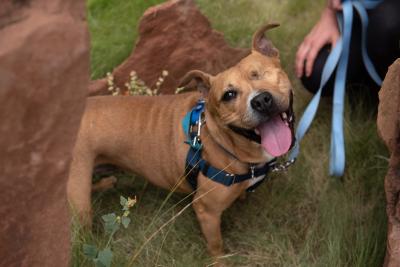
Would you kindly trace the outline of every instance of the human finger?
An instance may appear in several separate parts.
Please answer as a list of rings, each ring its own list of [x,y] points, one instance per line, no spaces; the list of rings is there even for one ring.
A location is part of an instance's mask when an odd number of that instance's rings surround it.
[[[316,39],[312,44],[310,50],[307,55],[305,67],[305,74],[308,78],[311,75],[313,68],[315,60],[318,54],[321,49],[325,44],[329,43],[330,40],[326,40],[328,39],[321,37],[323,38]]]
[[[308,52],[310,48],[308,42],[304,41],[300,46],[297,52],[296,57],[296,75],[299,79],[303,74],[304,66],[304,62]]]
[[[320,50],[321,47],[314,45],[309,51],[307,55],[305,66],[305,74],[308,78],[311,74],[313,69],[315,59],[317,55]]]

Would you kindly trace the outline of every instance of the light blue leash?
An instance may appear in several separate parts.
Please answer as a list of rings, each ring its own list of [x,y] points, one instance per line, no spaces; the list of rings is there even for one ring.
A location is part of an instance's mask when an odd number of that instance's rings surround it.
[[[299,122],[296,132],[296,138],[297,142],[288,158],[291,160],[297,158],[300,149],[299,144],[302,139],[309,128],[315,116],[320,101],[322,90],[337,67],[334,86],[332,124],[330,159],[330,175],[339,176],[343,176],[345,165],[345,154],[343,128],[344,102],[346,77],[353,20],[353,6],[360,15],[362,27],[362,55],[363,61],[368,73],[379,86],[382,82],[373,65],[367,53],[366,44],[366,39],[368,20],[366,9],[375,8],[382,0],[369,0],[360,2],[356,0],[342,0],[343,15],[337,14],[340,29],[342,33],[342,37],[338,41],[328,57],[322,72],[321,82],[318,90],[305,110]]]

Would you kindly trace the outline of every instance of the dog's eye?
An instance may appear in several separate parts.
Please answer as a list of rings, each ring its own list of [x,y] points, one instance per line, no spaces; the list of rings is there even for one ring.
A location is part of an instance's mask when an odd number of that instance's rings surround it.
[[[222,97],[222,99],[220,100],[225,101],[229,101],[235,99],[237,96],[237,91],[233,90],[229,90],[227,91],[226,91]]]
[[[258,80],[260,77],[259,73],[256,71],[251,71],[250,74],[250,79],[253,80]]]

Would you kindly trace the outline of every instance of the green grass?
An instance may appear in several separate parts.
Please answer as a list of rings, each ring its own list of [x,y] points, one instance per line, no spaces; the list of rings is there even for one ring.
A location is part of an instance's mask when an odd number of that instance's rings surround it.
[[[297,162],[286,174],[274,175],[272,181],[264,184],[244,202],[237,202],[224,214],[222,228],[226,250],[229,254],[228,261],[235,266],[360,266],[380,266],[383,260],[385,246],[386,226],[383,181],[387,165],[387,153],[376,132],[375,116],[370,107],[361,104],[346,105],[345,124],[347,168],[343,179],[328,177],[328,158],[330,138],[330,120],[331,108],[330,99],[322,100],[318,116],[302,144],[301,154]],[[224,1],[198,0],[199,7],[209,18],[216,29],[224,33],[227,40],[231,45],[245,47],[250,45],[251,35],[259,25],[266,21],[278,21],[282,26],[268,34],[280,51],[282,62],[296,89],[295,108],[299,117],[310,97],[295,78],[293,70],[294,58],[297,46],[316,20],[325,1],[300,0],[296,1],[282,0],[228,0]],[[143,179],[122,175],[118,188],[94,196],[95,219],[94,229],[91,233],[74,226],[72,266],[93,266],[83,256],[81,248],[83,243],[105,244],[106,240],[101,230],[100,215],[119,209],[119,195],[139,197],[139,202],[132,210],[132,222],[128,230],[118,235],[113,247],[116,257],[113,262],[113,266],[125,266],[131,257],[144,243],[146,239],[190,202],[184,195],[173,194],[170,198],[168,192],[146,184]],[[99,78],[123,61],[130,53],[137,35],[138,19],[147,7],[160,1],[123,1],[89,0],[89,21],[92,44],[92,78]],[[189,208],[159,232],[143,249],[135,261],[135,266],[205,266],[211,263],[193,210]]]

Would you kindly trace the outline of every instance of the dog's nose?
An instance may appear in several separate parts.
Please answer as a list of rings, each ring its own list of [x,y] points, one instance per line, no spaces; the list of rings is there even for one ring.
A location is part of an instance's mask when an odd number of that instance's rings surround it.
[[[254,97],[251,101],[251,105],[253,109],[259,112],[264,114],[269,112],[271,110],[273,103],[273,99],[272,95],[268,92],[263,92]]]

